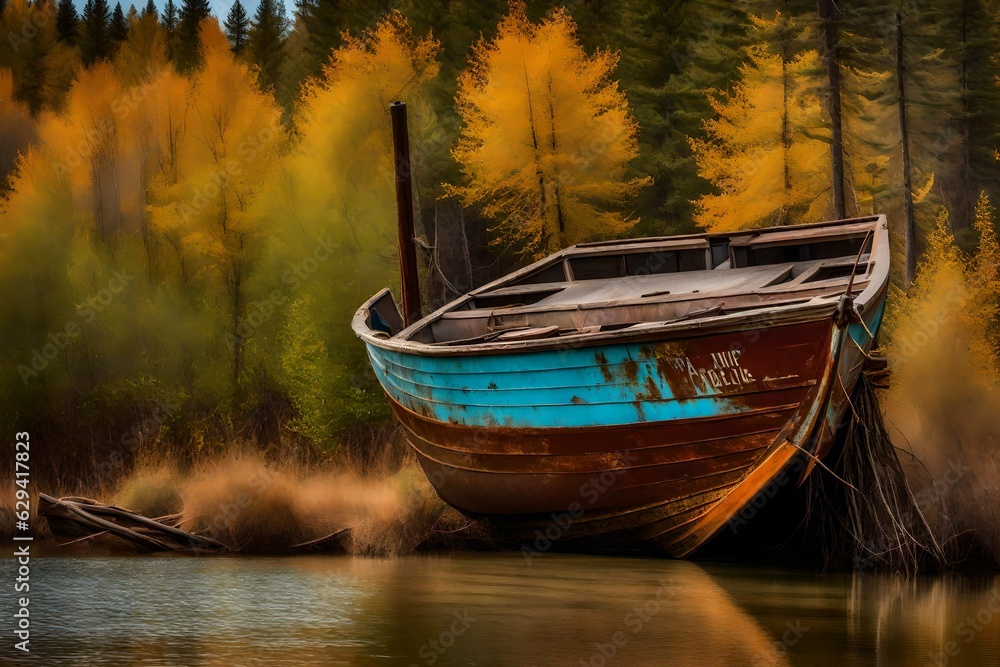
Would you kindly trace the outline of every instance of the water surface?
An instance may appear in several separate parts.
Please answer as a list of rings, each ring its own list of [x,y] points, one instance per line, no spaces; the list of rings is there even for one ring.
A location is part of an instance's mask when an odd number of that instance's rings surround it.
[[[277,558],[53,558],[33,560],[31,578],[32,652],[28,660],[13,650],[13,560],[0,561],[4,594],[0,664],[117,666],[278,665],[593,665],[745,666],[749,665],[856,666],[887,665],[979,666],[1000,664],[1000,576],[964,574],[906,579],[885,575],[831,575],[663,560],[547,555],[533,558],[530,567],[520,554],[467,554],[380,560],[339,557]]]

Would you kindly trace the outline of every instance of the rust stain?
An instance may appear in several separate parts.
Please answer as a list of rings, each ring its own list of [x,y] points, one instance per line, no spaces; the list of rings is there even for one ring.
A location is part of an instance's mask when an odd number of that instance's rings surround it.
[[[576,395],[574,395],[571,399],[571,403],[575,405],[579,405],[586,404],[589,403],[584,399]]]
[[[595,353],[595,359],[604,380],[609,383],[613,382],[614,377],[609,365],[607,358],[603,352],[599,351]]]
[[[640,400],[649,401],[658,400],[662,399],[662,392],[652,376],[647,376],[644,385],[645,387],[645,391],[639,392],[637,396]]]
[[[626,362],[625,361],[623,370],[626,378],[629,382],[633,383],[637,382],[639,366],[637,362],[633,360],[630,360]]]
[[[498,387],[496,383],[491,381],[488,385],[487,388],[491,390],[495,390],[499,388]]]

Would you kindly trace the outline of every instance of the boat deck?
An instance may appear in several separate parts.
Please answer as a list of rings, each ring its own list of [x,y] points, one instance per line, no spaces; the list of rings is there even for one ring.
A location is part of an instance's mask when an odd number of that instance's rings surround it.
[[[730,269],[720,269],[507,286],[478,292],[460,308],[443,313],[422,332],[415,332],[414,339],[435,344],[490,342],[495,335],[523,331],[520,337],[546,337],[626,327],[637,324],[666,321],[774,306],[818,297],[843,294],[857,257],[857,256]],[[863,277],[855,282],[860,286],[865,283],[867,256],[862,256],[858,272]]]
[[[533,295],[546,294],[532,304],[541,307],[603,303],[664,296],[702,295],[723,293],[742,294],[774,288],[770,291],[786,291],[821,278],[824,269],[845,268],[848,275],[842,276],[845,282],[856,258],[851,256],[843,261],[821,261],[790,263],[734,269],[631,276],[501,288],[480,293],[477,300],[489,307],[490,299],[500,296],[518,296],[527,301]]]
[[[394,340],[436,347],[477,346],[508,342],[612,332],[642,325],[658,325],[777,308],[843,294],[849,281],[862,290],[872,270],[871,242],[876,218],[862,218],[818,225],[716,234],[626,240],[581,244],[564,250],[469,293],[406,329],[388,295],[370,304],[382,323],[376,328]]]

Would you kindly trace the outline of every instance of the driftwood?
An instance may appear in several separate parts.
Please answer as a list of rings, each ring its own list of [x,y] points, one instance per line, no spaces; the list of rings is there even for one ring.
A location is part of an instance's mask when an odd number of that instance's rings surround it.
[[[74,497],[56,498],[40,492],[40,515],[45,516],[54,535],[59,539],[68,537],[73,539],[60,542],[63,547],[107,535],[112,535],[145,551],[155,552],[189,550],[220,552],[229,550],[226,546],[212,539],[179,529],[169,523],[177,523],[180,515],[172,515],[155,520],[113,505],[104,505],[90,499]]]

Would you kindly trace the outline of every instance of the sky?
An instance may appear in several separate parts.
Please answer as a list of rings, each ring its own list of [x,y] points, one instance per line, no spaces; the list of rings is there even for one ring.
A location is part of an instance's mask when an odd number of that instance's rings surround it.
[[[224,20],[235,0],[208,0],[213,13],[219,20],[221,24]],[[123,10],[127,13],[130,5],[134,4],[140,12],[148,0],[108,0],[110,6],[113,10],[116,3],[121,2]],[[252,17],[260,0],[241,0],[248,14]],[[78,12],[82,12],[86,0],[75,0]],[[290,7],[294,7],[294,0],[286,0],[285,5],[286,13],[290,13]],[[158,10],[162,9],[167,0],[154,0]],[[182,0],[174,0],[175,5],[180,6]]]

